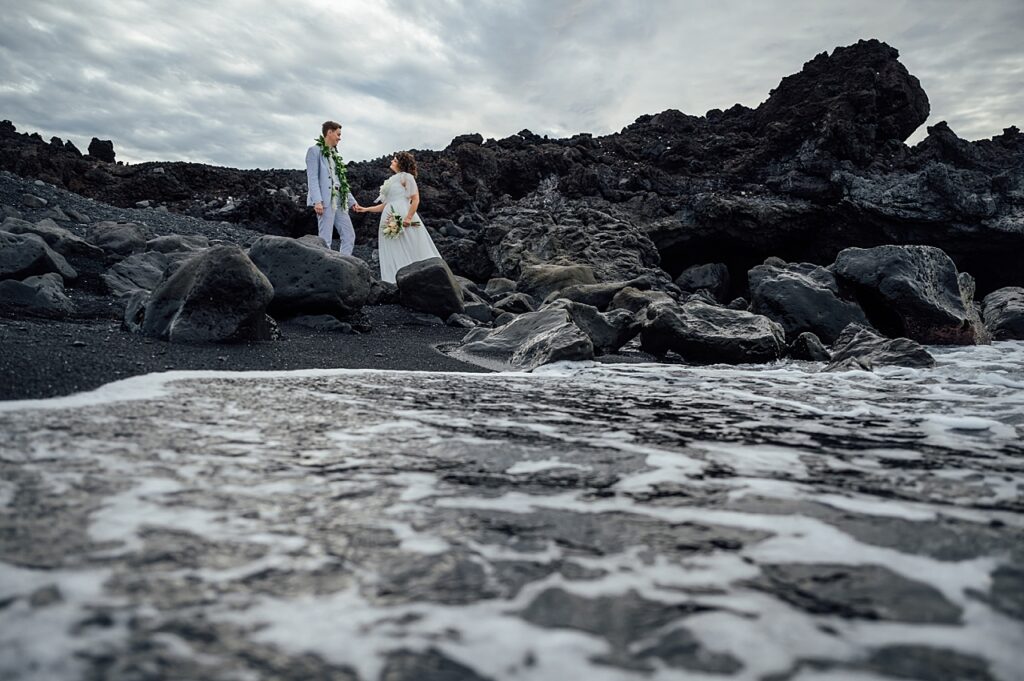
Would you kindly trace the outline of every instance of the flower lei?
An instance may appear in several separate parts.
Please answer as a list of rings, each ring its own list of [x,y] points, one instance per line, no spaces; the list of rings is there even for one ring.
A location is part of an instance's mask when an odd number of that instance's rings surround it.
[[[343,160],[336,147],[333,148],[328,146],[323,135],[320,135],[315,141],[323,156],[334,163],[335,171],[338,181],[337,188],[332,182],[331,199],[334,206],[334,199],[338,198],[338,203],[336,207],[346,205],[350,188],[347,178],[347,170]]]

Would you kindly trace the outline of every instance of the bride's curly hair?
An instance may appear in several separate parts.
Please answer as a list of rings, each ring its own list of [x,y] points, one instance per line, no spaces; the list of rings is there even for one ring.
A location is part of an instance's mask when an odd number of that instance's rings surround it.
[[[403,151],[395,154],[395,159],[400,172],[406,172],[416,177],[417,175],[417,165],[413,154],[407,151]]]

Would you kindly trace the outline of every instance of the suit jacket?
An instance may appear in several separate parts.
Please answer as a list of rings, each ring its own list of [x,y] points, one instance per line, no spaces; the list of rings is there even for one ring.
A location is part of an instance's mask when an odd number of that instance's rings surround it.
[[[330,205],[332,180],[328,159],[323,155],[317,145],[312,145],[306,153],[306,169],[308,189],[307,198],[307,206],[313,206],[318,202],[322,202],[326,207]],[[352,207],[356,202],[351,190],[348,193],[346,210]]]

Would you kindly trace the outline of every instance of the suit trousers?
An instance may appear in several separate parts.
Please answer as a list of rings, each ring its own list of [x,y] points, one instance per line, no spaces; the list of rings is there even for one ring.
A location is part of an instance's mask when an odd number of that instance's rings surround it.
[[[325,204],[323,214],[318,217],[318,233],[329,249],[331,246],[334,229],[338,231],[340,242],[339,250],[342,254],[351,255],[354,249],[355,239],[354,228],[348,210],[336,209],[329,204]]]

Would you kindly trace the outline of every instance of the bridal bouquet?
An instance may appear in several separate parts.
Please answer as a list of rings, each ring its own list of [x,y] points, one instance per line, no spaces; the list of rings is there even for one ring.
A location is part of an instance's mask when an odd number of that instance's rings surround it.
[[[389,207],[390,213],[383,229],[384,236],[388,238],[398,238],[404,229],[403,218],[393,207]],[[418,226],[421,224],[418,220],[410,223],[413,226]]]

